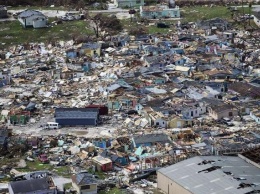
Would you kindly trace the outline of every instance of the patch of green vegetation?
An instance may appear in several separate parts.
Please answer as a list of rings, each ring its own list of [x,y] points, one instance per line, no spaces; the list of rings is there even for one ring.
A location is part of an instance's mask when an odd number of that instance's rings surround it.
[[[69,178],[71,174],[70,175],[69,168],[66,166],[61,166],[57,167],[54,167],[53,170],[55,173],[61,176]]]
[[[105,173],[101,171],[96,171],[95,174],[91,168],[89,168],[88,171],[89,173],[97,175],[99,178],[100,179],[105,179],[106,177]]]
[[[123,194],[123,192],[119,189],[115,187],[115,188],[112,189],[108,191],[100,191],[99,194]]]
[[[0,179],[1,184],[2,183],[6,183],[10,181],[11,179],[9,177],[5,176],[4,178]]]
[[[63,22],[62,24],[55,25],[52,27],[38,29],[28,28],[23,28],[19,21],[15,20],[17,21],[0,22],[0,43],[6,43],[5,44],[6,46],[24,43],[27,42],[50,42],[54,40],[70,40],[76,37],[83,35],[89,35],[93,34],[93,31],[87,27],[87,23],[83,20]],[[49,22],[51,22],[55,20],[54,18],[49,18]],[[0,48],[3,47],[3,44],[0,44]]]
[[[71,188],[72,187],[72,183],[67,183],[65,184],[64,185],[64,189],[66,190]]]
[[[231,10],[227,9],[229,8],[225,6],[212,6],[214,7],[206,6],[193,6],[189,7],[185,7],[181,9],[181,15],[183,19],[183,21],[188,22],[195,22],[199,20],[205,20],[215,18],[217,17],[225,19],[231,20],[232,18]],[[251,12],[251,8],[247,7],[241,8],[243,7],[239,7],[235,13],[236,14],[247,14]]]
[[[65,177],[70,177],[70,173],[68,167],[66,166],[60,166],[56,167],[50,164],[42,164],[40,161],[36,160],[33,162],[27,161],[27,166],[24,168],[20,168],[17,170],[22,172],[39,171],[52,171],[56,174]]]
[[[46,6],[17,6],[15,7],[9,7],[8,10],[24,10],[28,9],[37,10],[62,10],[62,11],[64,10],[65,11],[69,9],[63,6],[54,7]]]
[[[164,34],[169,32],[170,28],[159,28],[155,25],[151,26],[149,26],[148,29],[149,34],[154,34],[159,33]]]
[[[21,171],[42,171],[46,170],[50,171],[53,170],[53,166],[49,164],[42,164],[40,161],[36,160],[33,162],[26,162],[27,164],[28,165],[24,168],[18,170]]]
[[[106,178],[106,174],[105,176],[104,172],[100,171],[102,172],[96,172],[95,174],[101,179],[105,179]]]
[[[146,26],[142,24],[137,24],[137,22],[133,21],[131,23],[131,19],[123,19],[125,20],[121,20],[122,25],[123,23],[124,29],[128,29],[126,30],[131,31],[131,29],[133,29],[137,28],[137,29],[141,27],[146,28],[148,33],[151,34],[155,34],[160,33],[164,34],[169,32],[170,28],[158,28],[156,25],[157,22],[162,22],[168,24],[173,23],[173,21],[165,20],[156,21],[152,21],[149,23],[154,23],[154,25],[148,26],[146,24]]]

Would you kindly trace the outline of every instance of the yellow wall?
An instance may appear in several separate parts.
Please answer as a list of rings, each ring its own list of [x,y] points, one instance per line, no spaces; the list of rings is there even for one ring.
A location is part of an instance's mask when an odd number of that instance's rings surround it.
[[[73,182],[72,181],[72,185],[75,190],[76,188],[77,193],[86,194],[92,194],[97,193],[97,185],[95,184],[90,185],[90,189],[85,190],[81,190],[78,185]]]
[[[83,194],[85,194],[94,193],[92,192],[97,191],[97,185],[95,184],[96,185],[92,184],[94,185],[90,185],[90,189],[85,190],[81,190],[81,193]]]
[[[96,51],[96,53],[99,57],[101,53],[101,49],[93,50],[89,49],[85,49],[84,51],[85,55],[93,57],[91,56],[94,56],[94,51]]]
[[[158,182],[157,184],[159,189],[160,189],[167,194],[192,194],[192,193],[184,188],[173,181],[171,180],[167,177],[159,172],[157,172],[157,182]]]
[[[178,127],[177,123],[180,122],[181,123],[181,127],[186,127],[184,126],[188,125],[192,125],[192,121],[188,121],[188,122],[186,125],[186,121],[182,119],[178,118],[174,118],[168,122],[168,127],[171,128],[178,128]]]

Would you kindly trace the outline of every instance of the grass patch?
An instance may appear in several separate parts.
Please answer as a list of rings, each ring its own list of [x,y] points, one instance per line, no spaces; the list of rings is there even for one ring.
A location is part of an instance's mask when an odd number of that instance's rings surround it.
[[[94,174],[98,176],[100,180],[101,179],[105,179],[106,177],[105,173],[101,171],[96,171],[95,174],[91,168],[89,168],[88,171],[90,174]]]
[[[159,28],[155,25],[156,26],[149,26],[148,29],[149,34],[157,34],[158,33],[165,34],[169,32],[170,28]]]
[[[225,6],[212,6],[214,7],[206,6],[193,6],[189,7],[185,7],[181,8],[181,19],[182,23],[189,22],[196,22],[202,20],[206,20],[214,18],[222,18],[227,20],[232,23],[234,23],[236,27],[241,28],[243,23],[237,24],[238,23],[235,24],[232,18],[232,12]],[[168,33],[171,28],[157,28],[156,23],[159,22],[163,22],[167,24],[176,24],[178,20],[167,20],[161,19],[160,21],[158,20],[154,21],[150,21],[150,23],[155,23],[155,25],[147,26],[145,27],[148,29],[148,33],[151,34],[155,34],[159,33],[163,34]],[[130,30],[131,28],[135,28],[144,27],[144,25],[139,25],[135,22],[131,22],[130,19],[124,19],[126,20],[121,20],[122,24],[123,24],[124,28]],[[238,7],[236,13],[235,11],[234,16],[237,16],[245,14],[250,14],[251,12],[251,8],[247,7],[241,8],[243,7]],[[255,26],[253,21],[251,21],[251,26],[253,27]]]
[[[27,167],[23,169],[20,170],[26,171],[28,170],[31,171],[45,171],[43,170],[51,171],[53,168],[53,166],[49,164],[43,164],[39,161],[35,160],[37,161],[31,162],[25,162],[27,163]]]
[[[132,29],[136,29],[137,27],[137,29],[141,27],[147,28],[148,29],[148,33],[151,34],[155,34],[159,33],[163,34],[168,33],[171,28],[157,28],[156,23],[161,22],[159,23],[163,22],[167,24],[173,23],[174,21],[165,20],[164,22],[164,20],[156,21],[152,21],[149,23],[154,23],[154,25],[148,26],[146,26],[142,24],[136,24],[138,23],[134,21],[132,22],[131,23],[131,19],[123,19],[125,20],[120,20],[123,25],[123,28],[128,30],[129,32]]]
[[[107,190],[105,191],[100,191],[99,194],[122,194],[123,192],[119,189],[115,187],[115,188],[112,189],[108,191]]]
[[[68,166],[60,166],[58,167],[53,167],[53,171],[60,176],[67,177],[65,178],[70,178],[70,174],[71,176]]]
[[[16,20],[17,21],[1,22],[0,23],[0,44],[1,42],[0,48],[3,47],[12,45],[21,44],[27,42],[49,42],[53,40],[71,40],[73,37],[83,35],[89,35],[94,33],[91,29],[87,28],[87,24],[86,21],[81,20],[64,22],[61,24],[56,25],[52,27],[38,29],[28,28],[23,28],[20,23],[20,22]],[[50,17],[49,22],[51,22],[55,19]]]
[[[64,184],[64,189],[66,190],[72,188],[72,183],[68,183]]]
[[[48,171],[53,172],[58,175],[61,176],[68,178],[69,178],[71,174],[70,175],[69,168],[66,166],[58,166],[58,167],[48,164],[43,164],[39,161],[37,160],[33,162],[26,162],[27,164],[28,165],[24,168],[20,168],[16,170],[23,172],[40,171]]]
[[[52,7],[48,6],[19,6],[15,7],[8,7],[8,10],[24,10],[28,9],[37,10],[59,10],[66,11],[66,10],[68,11],[69,9],[63,6]]]
[[[11,179],[9,177],[5,176],[4,178],[0,179],[0,181],[1,183],[5,183],[10,182]]]
[[[105,176],[104,172],[97,172],[94,174],[99,175],[97,176],[101,179],[105,179],[106,178],[106,174]]]
[[[215,18],[217,17],[225,19],[230,20],[232,19],[231,12],[228,8],[229,7],[221,6],[212,6],[214,7],[206,6],[193,6],[189,7],[185,7],[181,9],[181,15],[183,19],[183,21],[188,22],[196,22],[200,20],[205,20]],[[239,7],[235,14],[247,14],[251,12],[251,8],[247,7],[244,7],[244,11],[243,12],[243,8]]]

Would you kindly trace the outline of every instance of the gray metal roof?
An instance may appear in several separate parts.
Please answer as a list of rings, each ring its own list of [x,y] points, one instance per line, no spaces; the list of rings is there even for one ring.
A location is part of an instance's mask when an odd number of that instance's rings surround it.
[[[244,194],[251,191],[256,190],[260,190],[260,169],[248,163],[242,159],[238,157],[232,157],[210,156],[200,156],[198,157],[191,158],[162,169],[158,170],[158,171],[186,189],[195,194]],[[245,183],[256,184],[254,186],[243,188],[238,189],[240,183]],[[210,172],[202,171],[214,166],[218,166],[222,168],[214,170]],[[207,161],[215,161],[210,163],[198,165],[203,161]],[[235,178],[244,178],[247,180],[238,180]],[[224,172],[229,172],[233,174],[229,175]]]
[[[91,109],[77,108],[79,109],[73,108],[57,108],[55,111],[55,115],[56,119],[85,119],[92,118],[96,119],[98,117],[99,111],[98,109]]]
[[[48,189],[49,189],[50,186],[48,182],[48,178],[42,178],[40,179],[24,180],[20,181],[12,182],[10,184],[12,188],[14,193],[26,193],[38,191],[44,191]]]
[[[92,174],[86,173],[79,173],[78,175],[77,173],[75,180],[76,178],[76,182],[78,185],[82,185],[95,184],[97,183],[97,181],[93,176]]]
[[[0,5],[0,10],[2,10],[6,11],[7,10],[6,6],[2,5]]]
[[[26,10],[22,12],[21,12],[18,17],[23,18],[25,18],[35,15],[47,17],[45,15],[38,11],[32,10]]]

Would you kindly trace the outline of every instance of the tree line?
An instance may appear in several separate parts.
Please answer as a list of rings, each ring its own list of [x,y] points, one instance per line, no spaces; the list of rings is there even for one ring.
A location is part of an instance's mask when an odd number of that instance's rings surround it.
[[[48,6],[52,5],[59,6],[75,6],[82,5],[80,6],[88,5],[92,4],[96,2],[95,0],[0,0],[0,5],[12,6],[16,6],[20,5],[25,6],[29,5],[30,6]]]

